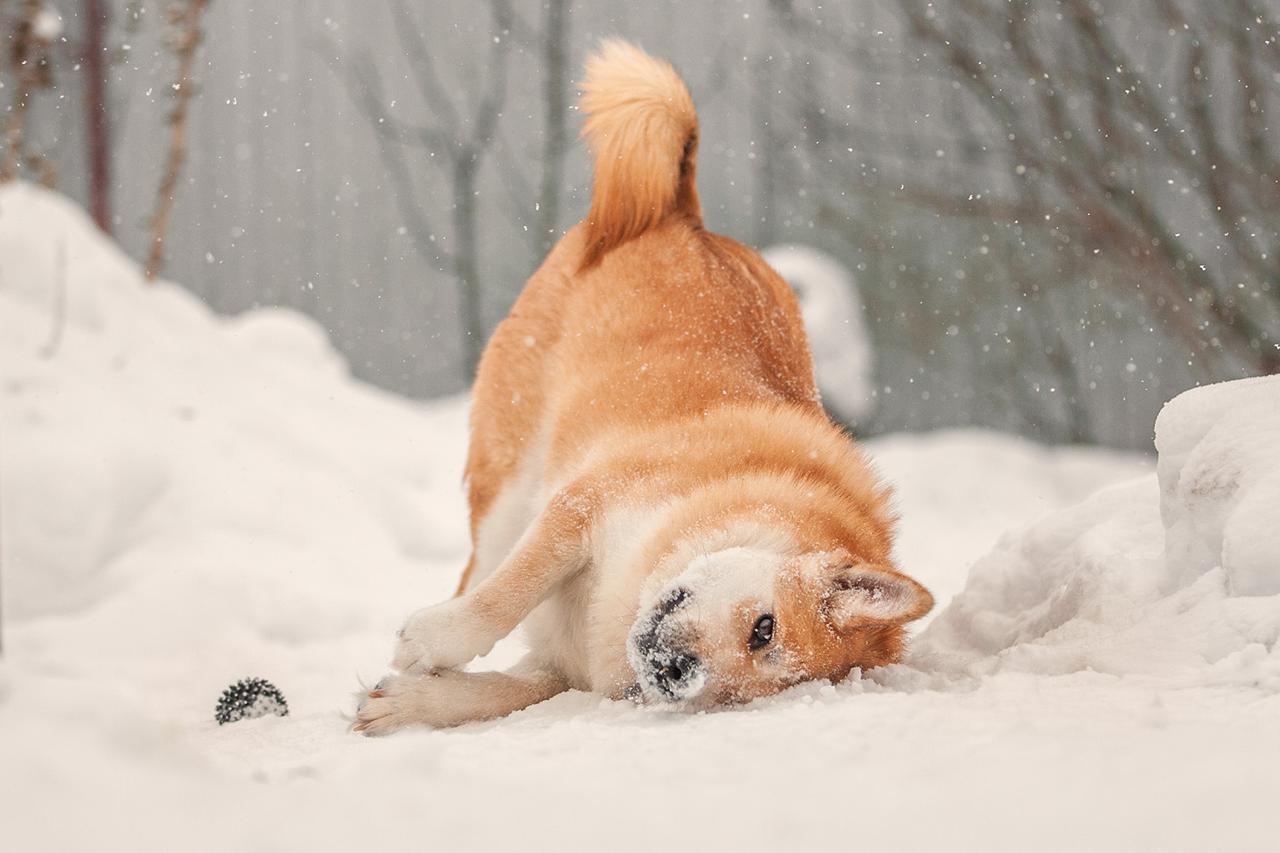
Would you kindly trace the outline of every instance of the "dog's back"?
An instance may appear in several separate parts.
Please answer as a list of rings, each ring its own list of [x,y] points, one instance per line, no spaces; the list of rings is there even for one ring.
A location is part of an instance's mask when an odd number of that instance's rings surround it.
[[[479,544],[482,524],[500,495],[518,490],[518,481],[547,480],[574,464],[613,429],[650,425],[736,402],[783,401],[820,410],[801,318],[790,288],[750,248],[703,229],[695,182],[698,129],[691,98],[670,66],[623,42],[609,42],[589,61],[581,106],[587,117],[583,131],[595,158],[593,198],[588,218],[570,231],[530,279],[508,318],[497,329],[485,353],[475,385],[468,476],[473,535]],[[492,522],[518,536],[520,522]],[[504,505],[497,514],[523,514]]]

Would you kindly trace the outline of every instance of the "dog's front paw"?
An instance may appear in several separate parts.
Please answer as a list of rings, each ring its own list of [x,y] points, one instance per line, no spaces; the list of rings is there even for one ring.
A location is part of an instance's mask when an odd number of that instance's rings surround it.
[[[351,726],[351,731],[371,736],[382,736],[393,732],[408,725],[412,722],[404,712],[402,705],[396,698],[388,695],[388,689],[393,676],[386,676],[374,688],[359,698],[355,719]]]
[[[489,652],[496,641],[482,622],[473,615],[465,599],[458,598],[417,611],[410,617],[400,633],[392,664],[395,669],[408,673],[421,674],[435,669],[457,667]]]
[[[383,736],[409,726],[448,727],[458,725],[474,718],[465,702],[465,693],[460,689],[465,683],[465,673],[444,670],[426,674],[388,675],[363,697],[358,707],[352,731],[371,736]]]
[[[405,679],[419,680],[432,677],[428,675],[386,676],[360,700],[352,730],[370,736],[380,736],[389,734],[402,728],[422,722],[418,703],[412,700],[414,691],[406,686]]]

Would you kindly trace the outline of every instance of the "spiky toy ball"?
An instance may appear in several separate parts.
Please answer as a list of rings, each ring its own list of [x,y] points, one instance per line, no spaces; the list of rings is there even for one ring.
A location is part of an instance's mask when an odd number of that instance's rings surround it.
[[[258,678],[245,678],[227,688],[222,694],[215,709],[215,718],[220,725],[244,719],[256,718],[272,714],[279,716],[288,715],[288,706],[283,694],[271,682]]]

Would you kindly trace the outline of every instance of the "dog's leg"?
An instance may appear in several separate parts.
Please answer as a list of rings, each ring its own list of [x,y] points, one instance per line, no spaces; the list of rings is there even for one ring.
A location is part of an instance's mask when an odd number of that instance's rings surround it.
[[[455,598],[463,595],[467,590],[471,578],[474,573],[476,562],[476,557],[474,547],[462,574],[457,587],[454,593]]]
[[[499,718],[555,696],[569,687],[566,680],[557,672],[540,666],[526,658],[510,671],[472,673],[453,670],[441,670],[426,674],[401,674],[387,676],[360,704],[353,730],[370,735],[383,735],[407,726],[424,725],[439,728],[460,725],[467,722]]]
[[[489,577],[462,595],[412,614],[401,631],[393,661],[394,668],[414,674],[437,668],[457,667],[490,651],[496,642],[510,633],[559,583],[585,565],[587,558],[586,533],[599,501],[594,490],[580,485],[559,493],[549,504],[503,562]]]

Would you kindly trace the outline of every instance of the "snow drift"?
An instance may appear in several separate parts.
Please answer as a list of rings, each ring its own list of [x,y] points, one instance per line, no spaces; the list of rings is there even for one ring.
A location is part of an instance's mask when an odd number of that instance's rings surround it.
[[[1093,670],[1118,675],[1157,674],[1201,684],[1237,680],[1280,690],[1280,536],[1276,526],[1280,501],[1280,377],[1267,377],[1193,389],[1167,403],[1157,420],[1158,476],[1103,490],[1085,502],[1006,537],[974,567],[963,591],[917,641],[917,665],[985,672],[1008,668],[1037,673]]]
[[[870,415],[874,404],[874,358],[857,287],[851,272],[837,259],[818,249],[800,245],[779,245],[763,249],[762,256],[792,287],[797,296],[814,361],[815,377],[828,412],[846,424],[856,424]]]
[[[1167,530],[1166,548],[1171,582],[1184,584],[1215,568],[1222,568],[1229,591],[1238,595],[1267,596],[1280,594],[1280,445],[1280,376],[1238,381],[1196,389],[1181,395],[1164,407],[1156,422],[1156,446],[1159,452],[1160,511]]]
[[[867,448],[898,491],[901,563],[937,592],[942,607],[905,664],[831,684],[808,684],[734,712],[684,717],[572,692],[498,722],[371,741],[346,734],[352,689],[383,672],[395,628],[408,610],[449,594],[466,553],[466,529],[459,481],[466,438],[464,401],[414,404],[352,382],[315,323],[276,308],[220,319],[174,285],[144,285],[135,267],[67,200],[26,185],[0,186],[0,515],[5,643],[0,665],[0,844],[17,849],[351,849],[353,845],[461,850],[519,846],[650,851],[675,839],[699,848],[862,846],[910,849],[1267,848],[1278,831],[1273,792],[1280,786],[1280,668],[1277,664],[1276,532],[1258,521],[1276,486],[1275,379],[1200,389],[1172,402],[1159,421],[1159,480],[1144,459],[968,431],[876,439]],[[253,674],[271,679],[286,694],[291,715],[216,725],[213,706],[225,686]],[[518,639],[493,653],[499,663],[519,655]]]

